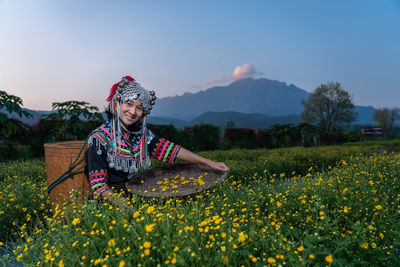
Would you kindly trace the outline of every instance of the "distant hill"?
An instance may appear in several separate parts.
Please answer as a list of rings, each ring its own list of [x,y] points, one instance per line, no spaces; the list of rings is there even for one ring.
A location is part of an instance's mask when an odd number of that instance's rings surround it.
[[[189,121],[202,114],[209,111],[214,112],[222,112],[231,111],[243,113],[258,113],[271,116],[284,116],[294,114],[301,114],[303,107],[300,100],[308,98],[308,92],[293,85],[288,85],[283,82],[266,79],[258,79],[246,78],[234,82],[227,86],[223,86],[213,87],[197,93],[186,93],[180,96],[168,97],[158,99],[151,115],[157,116],[170,117]]]
[[[167,97],[158,99],[152,112],[152,116],[167,117],[184,120],[190,122],[200,116],[207,112],[212,112],[215,118],[218,111],[224,113],[219,115],[221,119],[229,114],[235,114],[225,112],[235,112],[249,115],[254,118],[254,114],[264,115],[272,117],[277,116],[281,118],[287,116],[300,115],[303,110],[302,100],[307,99],[310,93],[293,85],[288,85],[283,82],[263,78],[259,79],[245,78],[234,82],[226,86],[213,87],[196,93],[185,93],[179,96]],[[355,111],[359,114],[355,123],[360,124],[375,124],[371,119],[374,111],[373,106],[356,106]]]
[[[246,78],[234,82],[226,86],[213,87],[196,93],[185,93],[179,96],[168,97],[157,99],[156,104],[149,117],[149,123],[156,124],[172,124],[176,127],[181,129],[185,126],[190,126],[201,123],[210,123],[220,126],[221,128],[225,127],[227,122],[233,121],[236,127],[266,128],[271,125],[278,123],[282,124],[287,123],[297,124],[301,121],[300,115],[303,110],[301,102],[303,99],[307,99],[310,93],[293,85],[288,85],[283,82],[263,78],[259,79]],[[371,120],[374,110],[373,106],[356,106],[355,110],[358,114],[357,120],[353,123],[360,125],[372,125],[375,123]],[[33,118],[29,119],[21,119],[25,122],[32,124],[42,115],[50,113],[52,111],[37,111],[24,109],[33,114]]]
[[[291,123],[295,125],[301,122],[300,115],[274,116],[270,116],[257,113],[248,114],[236,112],[229,112],[206,112],[201,115],[190,121],[190,125],[194,125],[204,123],[210,123],[218,126],[222,129],[225,128],[228,122],[233,122],[235,127],[261,128],[267,128],[272,125],[277,124],[282,124]]]

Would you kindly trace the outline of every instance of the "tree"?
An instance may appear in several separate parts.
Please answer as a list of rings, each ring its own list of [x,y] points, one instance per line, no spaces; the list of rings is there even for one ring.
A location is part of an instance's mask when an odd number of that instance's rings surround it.
[[[214,150],[218,149],[220,141],[219,133],[220,131],[219,127],[211,124],[202,124],[198,125],[194,125],[192,128],[192,141],[196,147],[195,148],[196,151]]]
[[[54,141],[85,139],[89,133],[104,121],[102,115],[98,112],[98,108],[95,106],[89,106],[89,103],[82,101],[75,101],[57,102],[52,103],[52,109],[57,112],[44,116],[40,121],[40,124],[46,129],[49,136],[49,141]]]
[[[356,114],[354,110],[354,106],[351,95],[346,91],[344,90],[339,82],[329,82],[325,84],[322,84],[312,92],[307,100],[303,100],[302,103],[304,107],[304,111],[301,115],[304,122],[314,123],[318,125],[323,133],[328,133],[332,131],[338,131],[344,124],[349,123],[355,120]]]
[[[296,141],[296,129],[293,124],[289,123],[287,124],[275,124],[269,127],[269,130],[273,138],[273,142],[275,147],[287,147],[295,145]]]
[[[13,113],[15,113],[21,118],[25,116],[27,118],[32,116],[30,113],[22,109],[23,103],[21,98],[16,96],[7,94],[5,91],[0,91],[0,132],[4,137],[8,138],[12,136],[16,136],[21,133],[22,128],[21,127],[21,123],[19,120],[9,117]],[[7,113],[1,112],[3,111],[7,111]]]
[[[390,109],[386,108],[381,108],[379,109],[375,109],[373,115],[372,119],[378,124],[376,125],[383,127],[384,133],[386,137],[389,136],[392,129],[397,119],[400,119],[400,115],[398,114],[399,110],[398,108],[394,108]]]

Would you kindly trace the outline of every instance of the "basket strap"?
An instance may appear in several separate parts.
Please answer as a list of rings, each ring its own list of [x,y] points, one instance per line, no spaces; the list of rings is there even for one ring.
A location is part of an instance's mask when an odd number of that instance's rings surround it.
[[[47,188],[47,192],[50,193],[53,188],[73,175],[86,166],[86,163],[77,169],[76,169],[72,171],[72,169],[76,167],[75,165],[85,147],[88,141],[88,138],[87,138],[82,146],[78,155],[74,161],[67,170],[52,182]]]

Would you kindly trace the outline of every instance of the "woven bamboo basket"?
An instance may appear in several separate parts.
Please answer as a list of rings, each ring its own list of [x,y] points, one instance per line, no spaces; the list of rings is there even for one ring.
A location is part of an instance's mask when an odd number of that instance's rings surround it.
[[[61,175],[70,168],[71,165],[75,160],[85,141],[83,139],[78,141],[69,141],[49,143],[44,145],[45,151],[45,159],[47,171],[47,181],[49,185]],[[90,185],[84,173],[84,167],[76,173],[53,188],[50,193],[50,200],[53,206],[53,211],[56,204],[60,204],[60,206],[66,202],[71,200],[71,196],[78,196],[78,200],[82,203],[87,199],[90,193]],[[82,152],[74,167],[70,170],[72,171],[85,164],[85,159],[84,152],[86,151],[87,147],[82,150]],[[71,194],[72,191],[76,191],[75,192]]]

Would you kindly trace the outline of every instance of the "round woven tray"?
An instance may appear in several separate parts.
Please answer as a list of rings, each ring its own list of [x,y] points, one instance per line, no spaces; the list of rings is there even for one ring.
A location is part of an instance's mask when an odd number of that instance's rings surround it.
[[[126,183],[126,187],[131,193],[142,196],[151,197],[161,197],[184,196],[197,193],[210,188],[224,180],[227,176],[229,172],[218,171],[204,166],[186,163],[176,163],[176,164],[158,167],[140,173]]]

